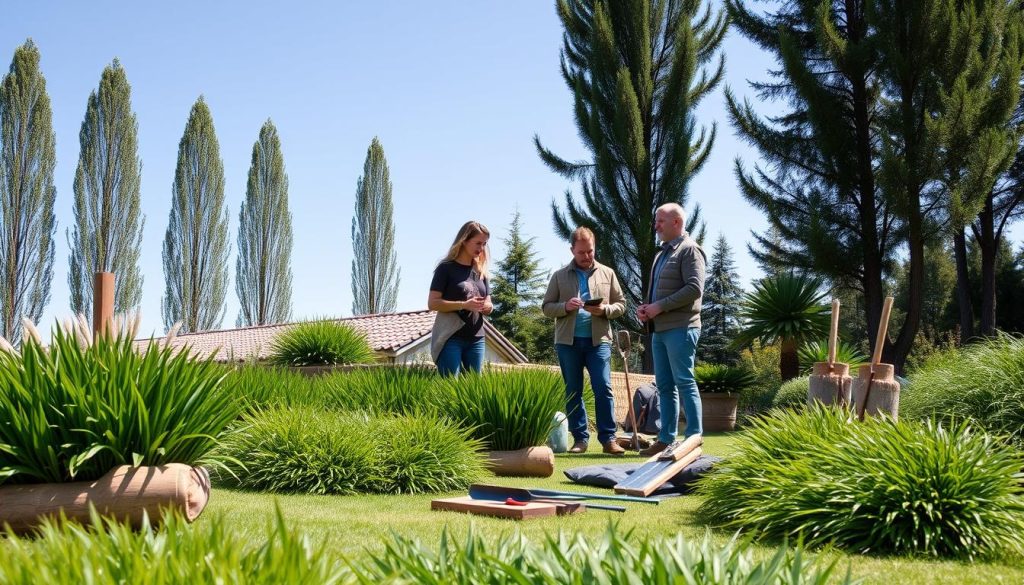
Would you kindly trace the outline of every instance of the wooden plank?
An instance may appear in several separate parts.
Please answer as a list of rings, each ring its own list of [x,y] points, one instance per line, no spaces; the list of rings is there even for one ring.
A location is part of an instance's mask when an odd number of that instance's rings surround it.
[[[658,460],[646,463],[631,475],[626,481],[616,485],[614,491],[621,494],[644,497],[648,496],[700,457],[702,450],[698,447],[678,460]]]
[[[525,505],[508,505],[503,502],[484,500],[476,500],[467,496],[462,497],[435,499],[431,501],[431,510],[438,510],[464,512],[471,514],[493,516],[520,520],[531,518],[555,516],[558,512],[558,505],[545,502],[525,502]]]

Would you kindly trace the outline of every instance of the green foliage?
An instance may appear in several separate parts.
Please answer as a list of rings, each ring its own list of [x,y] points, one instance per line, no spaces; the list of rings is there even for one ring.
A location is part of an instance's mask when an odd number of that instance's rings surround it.
[[[995,338],[968,346],[961,350],[950,350],[936,355],[925,362],[912,376],[910,385],[902,395],[900,414],[905,418],[919,418],[935,416],[947,419],[972,419],[989,431],[1007,435],[1018,444],[1024,444],[1024,338],[1002,334]]]
[[[638,536],[631,531],[619,531],[616,525],[609,524],[603,535],[596,539],[581,533],[550,535],[535,545],[518,532],[493,544],[471,529],[463,543],[456,542],[445,529],[437,552],[416,540],[396,535],[386,545],[385,552],[372,560],[352,567],[361,584],[386,583],[398,578],[422,584],[483,583],[579,584],[584,583],[637,583],[665,585],[721,585],[739,583],[803,584],[850,583],[849,575],[844,580],[834,573],[834,564],[823,567],[808,557],[801,548],[782,548],[763,560],[756,560],[749,544],[733,540],[721,547],[714,544],[708,534],[700,543],[682,537]]]
[[[469,432],[444,419],[428,416],[372,416],[357,412],[323,411],[311,408],[299,407],[263,411],[247,415],[239,426],[239,431],[230,435],[220,451],[225,457],[241,462],[228,467],[232,473],[223,475],[224,484],[265,491],[319,494],[390,493],[418,493],[463,490],[482,473],[482,462],[478,453],[480,443],[469,438]]]
[[[559,374],[551,371],[532,369],[511,369],[504,371],[486,371],[479,374],[461,374],[456,377],[441,378],[438,383],[438,408],[443,414],[473,430],[473,436],[484,442],[487,448],[493,450],[514,450],[544,444],[553,426],[554,413],[564,409],[564,384]]]
[[[702,329],[700,341],[697,350],[698,361],[713,363],[731,364],[736,362],[739,356],[737,351],[732,347],[732,339],[740,329],[739,312],[743,292],[736,269],[731,248],[723,235],[719,235],[708,269],[702,299]]]
[[[828,362],[828,343],[816,340],[812,340],[804,343],[798,350],[798,355],[801,368],[801,375],[810,375],[814,362]],[[862,353],[858,348],[839,339],[836,348],[836,362],[849,364],[851,373],[855,375],[857,367],[868,362],[869,358]]]
[[[801,408],[807,404],[807,400],[809,388],[809,378],[805,376],[801,376],[783,383],[774,397],[772,406],[776,408]]]
[[[369,363],[375,360],[376,356],[369,344],[365,334],[346,324],[331,320],[316,320],[297,324],[286,329],[273,340],[269,360],[271,364],[281,366],[306,366]]]
[[[205,517],[193,527],[177,514],[169,515],[158,530],[146,520],[139,531],[126,524],[102,518],[95,512],[88,526],[47,521],[36,536],[8,537],[0,544],[0,582],[11,585],[34,585],[42,583],[88,583],[96,585],[118,585],[126,583],[143,585],[236,583],[247,584],[315,583],[328,585],[340,582],[343,572],[341,564],[296,532],[287,530],[279,508],[273,521],[256,540],[234,531],[224,516]]]
[[[228,387],[232,389],[249,410],[255,410],[272,407],[322,406],[325,402],[319,391],[321,387],[313,382],[317,379],[280,367],[270,367],[249,363],[236,368],[229,368],[226,379]]]
[[[740,395],[738,407],[746,414],[756,414],[771,408],[774,398],[782,383],[779,369],[780,349],[778,345],[764,345],[756,342],[741,352],[739,366],[746,369],[755,375],[756,381],[752,387]]]
[[[389,169],[383,148],[378,138],[374,137],[368,149],[362,176],[358,178],[352,227],[353,250],[352,271],[353,314],[358,315],[393,312],[396,305],[400,276],[394,244],[393,201]]]
[[[406,414],[433,408],[436,402],[434,386],[439,378],[436,368],[429,366],[384,366],[329,374],[313,378],[311,384],[316,388],[315,395],[319,397],[324,407],[342,410],[361,410],[382,413],[393,413]]]
[[[138,125],[131,107],[131,89],[124,69],[116,58],[102,73],[98,89],[91,92],[79,135],[80,151],[73,185],[75,225],[68,237],[70,248],[68,281],[71,311],[76,314],[88,314],[93,308],[94,273],[99,272],[113,272],[116,276],[114,311],[118,313],[133,310],[141,303],[143,279],[139,263],[145,218],[141,213],[141,160],[138,154]]]
[[[849,423],[845,412],[817,407],[802,411],[775,411],[769,416],[752,420],[737,441],[735,453],[700,484],[699,491],[706,497],[700,511],[712,522],[731,529],[747,530],[766,538],[800,537],[813,544],[832,543],[850,551],[972,558],[1024,550],[1024,486],[1020,482],[1024,455],[989,435],[977,432],[961,421],[946,427],[937,424],[873,419],[863,424]]]
[[[291,256],[293,243],[292,220],[288,199],[288,179],[285,169],[279,136],[273,123],[268,119],[261,128],[258,139],[253,146],[245,199],[242,204],[239,216],[238,241],[238,254],[236,262],[236,291],[239,297],[240,309],[237,324],[243,326],[274,324],[288,321],[291,314],[291,289],[292,283]]]
[[[757,382],[757,377],[746,368],[716,364],[699,364],[694,369],[694,377],[701,392],[723,393],[728,392],[740,394]]]
[[[176,354],[151,342],[144,356],[137,353],[129,335],[112,338],[101,336],[93,345],[83,348],[72,335],[57,330],[49,347],[45,349],[35,340],[25,341],[19,354],[0,351],[0,481],[23,483],[82,481],[99,478],[118,465],[158,465],[174,462],[189,464],[220,463],[220,458],[209,455],[227,425],[239,416],[241,408],[232,391],[222,386],[224,371],[210,360],[194,360],[186,349]]]
[[[55,135],[52,125],[52,112],[45,79],[40,70],[40,52],[31,39],[15,50],[8,74],[0,82],[0,336],[16,344],[20,338],[22,317],[38,323],[50,298],[50,289],[53,275],[56,189],[54,182],[55,156]]]
[[[213,329],[219,326],[226,310],[224,305],[227,287],[230,245],[228,241],[228,213],[224,201],[224,171],[212,115],[204,99],[200,97],[192,107],[179,147],[168,223],[162,253],[166,288],[162,308],[165,326],[169,329],[177,322],[181,323],[181,331],[187,333]]]
[[[742,346],[757,340],[764,344],[787,340],[804,340],[828,333],[830,315],[829,308],[821,302],[826,295],[821,290],[823,281],[805,274],[784,273],[763,279],[755,284],[753,291],[745,295],[741,312],[744,328],[736,338],[735,343]]]

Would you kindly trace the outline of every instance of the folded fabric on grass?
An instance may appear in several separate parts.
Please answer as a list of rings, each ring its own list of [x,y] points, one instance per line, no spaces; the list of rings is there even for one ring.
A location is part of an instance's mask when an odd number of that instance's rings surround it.
[[[584,485],[611,488],[620,483],[645,463],[617,463],[609,464],[584,466],[568,469],[563,472],[570,481]],[[693,483],[698,479],[709,473],[715,464],[722,460],[718,456],[702,455],[650,495],[656,496],[689,493]]]

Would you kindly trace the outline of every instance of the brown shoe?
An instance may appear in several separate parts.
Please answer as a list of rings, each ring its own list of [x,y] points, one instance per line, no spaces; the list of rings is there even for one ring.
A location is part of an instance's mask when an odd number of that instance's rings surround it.
[[[603,453],[617,456],[621,456],[625,454],[625,449],[618,444],[615,440],[613,440],[603,444]]]
[[[658,454],[665,450],[669,445],[659,440],[653,444],[649,447],[640,451],[640,455],[646,457],[650,457]]]
[[[588,448],[588,442],[585,440],[576,440],[573,445],[568,451],[570,453],[585,453]]]

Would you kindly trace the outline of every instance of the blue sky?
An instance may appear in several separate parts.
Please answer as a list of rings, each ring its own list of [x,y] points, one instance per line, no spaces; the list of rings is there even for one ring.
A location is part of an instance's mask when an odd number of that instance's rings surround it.
[[[0,18],[0,60],[5,73],[15,49],[31,36],[40,48],[57,138],[57,246],[52,297],[43,318],[44,325],[69,314],[67,229],[73,223],[73,176],[79,152],[78,135],[88,97],[106,64],[119,57],[132,85],[142,163],[142,206],[146,219],[141,256],[144,277],[142,333],[163,333],[159,304],[165,290],[161,254],[178,146],[191,105],[202,94],[211,108],[224,162],[233,251],[224,327],[234,326],[239,307],[234,289],[234,247],[252,146],[265,119],[272,118],[280,134],[289,181],[294,226],[293,281],[294,318],[351,314],[351,222],[356,184],[370,141],[377,135],[385,148],[394,188],[397,253],[401,270],[398,310],[425,309],[431,272],[461,223],[473,218],[492,230],[492,255],[500,258],[513,211],[521,210],[524,233],[533,237],[544,268],[556,268],[571,259],[566,244],[553,235],[549,202],[576,187],[550,172],[538,159],[531,140],[535,133],[559,155],[572,159],[587,158],[573,123],[571,97],[559,74],[560,27],[553,1],[503,2],[300,2],[283,10],[281,2],[166,2],[19,3]],[[697,115],[702,124],[718,123],[719,136],[708,164],[692,183],[690,200],[702,203],[711,241],[721,231],[733,246],[743,284],[760,275],[745,249],[751,229],[762,230],[766,221],[740,197],[731,168],[736,155],[753,165],[757,154],[735,137],[726,117],[720,88],[701,105]],[[764,79],[771,60],[746,40],[731,32],[724,45],[727,61],[726,85],[747,96],[746,79]]]

